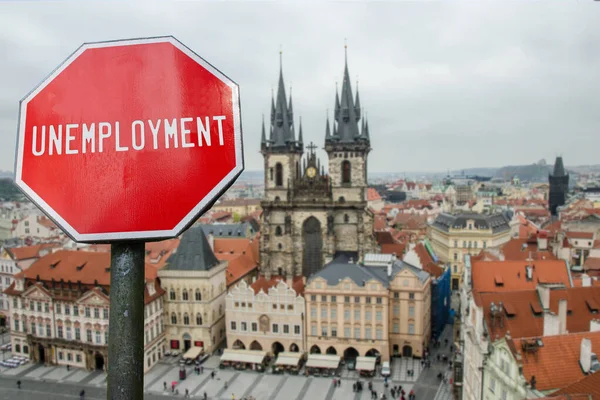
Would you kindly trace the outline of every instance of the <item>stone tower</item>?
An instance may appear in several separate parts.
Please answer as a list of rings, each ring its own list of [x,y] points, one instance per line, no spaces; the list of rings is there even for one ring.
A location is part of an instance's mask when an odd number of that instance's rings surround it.
[[[552,216],[557,218],[558,214],[557,208],[564,205],[566,201],[566,196],[568,192],[569,176],[565,171],[562,158],[563,157],[558,156],[555,161],[553,173],[549,175],[549,208]]]

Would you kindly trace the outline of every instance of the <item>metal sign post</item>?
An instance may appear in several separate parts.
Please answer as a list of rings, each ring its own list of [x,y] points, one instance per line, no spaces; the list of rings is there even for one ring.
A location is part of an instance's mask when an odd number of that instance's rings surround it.
[[[111,244],[111,268],[110,305],[109,336],[108,377],[107,399],[128,399],[137,400],[143,398],[144,344],[144,266],[145,246],[144,242],[125,242]]]
[[[244,170],[239,86],[209,63],[173,37],[169,36],[83,44],[20,102],[15,172],[15,183],[23,193],[77,243],[111,243],[110,314],[108,352],[108,400],[141,400],[143,396],[144,347],[145,241],[177,237],[219,198]]]

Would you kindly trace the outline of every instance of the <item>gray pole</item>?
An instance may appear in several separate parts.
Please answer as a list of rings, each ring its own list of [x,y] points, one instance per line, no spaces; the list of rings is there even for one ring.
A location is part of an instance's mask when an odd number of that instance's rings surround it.
[[[111,243],[111,275],[110,298],[109,341],[107,400],[143,400],[144,338],[144,265],[145,247],[144,242]]]

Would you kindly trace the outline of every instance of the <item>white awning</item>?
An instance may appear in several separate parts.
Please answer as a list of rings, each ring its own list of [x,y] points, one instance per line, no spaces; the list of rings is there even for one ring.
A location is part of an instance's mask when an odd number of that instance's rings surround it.
[[[332,369],[338,367],[341,359],[341,357],[337,355],[317,354],[309,354],[308,359],[306,366],[310,368],[327,368]]]
[[[281,352],[280,354],[279,352],[277,359],[275,363],[276,365],[297,366],[299,363],[302,356],[302,353],[294,352]]]
[[[222,361],[236,362],[251,363],[262,363],[267,354],[267,351],[249,350],[225,349],[220,359]]]
[[[183,358],[186,359],[194,359],[198,357],[203,351],[203,347],[194,347],[196,346],[192,347],[184,354]]]
[[[376,357],[366,357],[360,356],[356,358],[356,365],[355,369],[357,370],[370,371],[375,371]]]

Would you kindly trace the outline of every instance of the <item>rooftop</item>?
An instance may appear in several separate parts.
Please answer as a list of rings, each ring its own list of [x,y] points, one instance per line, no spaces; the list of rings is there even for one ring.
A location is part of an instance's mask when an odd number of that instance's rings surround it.
[[[188,229],[182,236],[177,251],[168,258],[167,265],[162,269],[167,270],[207,271],[220,263],[213,252],[201,226],[196,226]]]
[[[255,282],[250,285],[250,286],[254,291],[256,295],[262,290],[263,292],[268,294],[268,291],[270,288],[275,286],[281,281],[288,283],[285,277],[281,276],[272,276],[270,280],[267,280],[264,276],[260,276]],[[294,276],[291,287],[296,293],[299,296],[303,296],[304,292],[304,280],[302,276]]]
[[[465,229],[468,227],[467,222],[473,220],[473,229],[480,229],[487,230],[491,229],[493,233],[496,233],[510,230],[509,222],[509,218],[503,214],[483,215],[485,214],[471,213],[454,214],[441,213],[431,225],[443,231],[447,232],[451,229]]]

